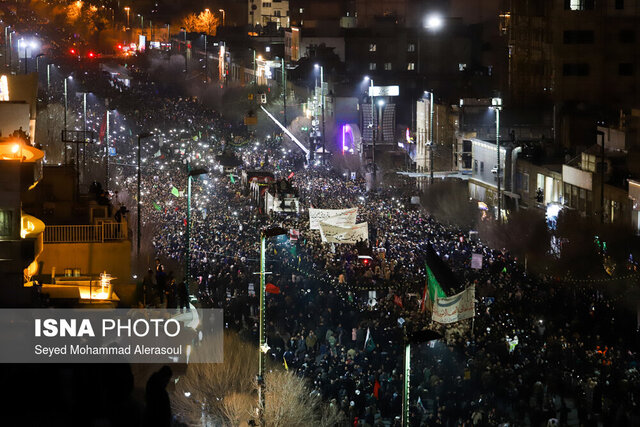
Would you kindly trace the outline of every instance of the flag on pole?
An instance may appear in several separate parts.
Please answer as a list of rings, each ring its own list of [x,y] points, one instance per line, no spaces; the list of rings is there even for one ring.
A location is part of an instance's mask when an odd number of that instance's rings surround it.
[[[267,293],[276,294],[280,294],[280,288],[277,286],[271,283],[267,283],[265,289],[265,290]]]
[[[233,175],[233,174],[228,175],[230,176],[230,180],[232,184],[235,184],[235,179]]]
[[[379,399],[379,390],[381,387],[381,386],[378,380],[376,379],[374,383],[373,392],[374,397],[377,399]]]
[[[153,204],[154,209],[158,211],[162,211],[161,207],[156,203],[154,201]]]
[[[400,307],[404,307],[403,306],[402,298],[398,295],[395,295],[394,298],[394,303]]]
[[[180,195],[180,193],[178,189],[174,186],[173,186],[171,190],[171,194],[177,197],[181,196]]]
[[[289,368],[288,369],[288,365],[285,357],[284,356],[283,354],[283,357],[284,367],[287,372]]]
[[[107,112],[105,111],[101,124],[99,132],[99,140],[102,144],[104,142],[104,138],[106,134],[107,118]]]
[[[445,298],[446,294],[442,288],[442,285],[449,287],[454,286],[455,278],[452,272],[449,268],[438,255],[430,244],[426,247],[426,254],[425,266],[427,277],[421,305],[421,312],[425,311],[428,305],[430,308],[436,298]]]
[[[365,351],[370,352],[374,350],[375,348],[375,344],[372,337],[370,331],[370,327],[369,329],[368,327],[365,341],[364,348]]]

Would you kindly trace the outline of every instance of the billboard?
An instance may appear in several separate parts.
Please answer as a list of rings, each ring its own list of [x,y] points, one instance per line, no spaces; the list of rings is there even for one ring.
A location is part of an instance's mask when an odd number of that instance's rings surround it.
[[[369,97],[390,96],[399,96],[399,86],[396,85],[392,86],[369,86]]]

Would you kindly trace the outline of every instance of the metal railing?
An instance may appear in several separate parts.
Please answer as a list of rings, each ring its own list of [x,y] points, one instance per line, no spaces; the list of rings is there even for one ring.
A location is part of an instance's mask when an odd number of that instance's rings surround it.
[[[44,238],[44,243],[99,243],[109,241],[125,240],[128,236],[127,227],[127,222],[107,222],[96,225],[54,225],[45,227]]]

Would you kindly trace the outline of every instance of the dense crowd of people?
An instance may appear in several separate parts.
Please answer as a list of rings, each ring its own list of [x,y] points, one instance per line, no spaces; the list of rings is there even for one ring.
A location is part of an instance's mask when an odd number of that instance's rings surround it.
[[[226,122],[220,113],[203,107],[195,98],[166,97],[142,71],[133,69],[128,84],[116,77],[97,79],[94,90],[98,96],[110,99],[110,108],[117,108],[112,144],[116,149],[112,187],[119,192],[117,203],[133,206],[137,182],[132,168],[137,153],[135,135],[146,130],[155,134],[142,142],[142,190],[144,234],[160,260],[145,276],[145,303],[185,308],[188,302],[181,267],[185,261],[188,172],[203,167],[209,172],[192,179],[190,261],[197,281],[200,305],[225,308],[225,322],[247,340],[257,342],[259,231],[274,224],[300,232],[296,241],[285,235],[270,239],[267,254],[270,274],[266,279],[278,291],[267,296],[267,332],[271,365],[280,365],[309,379],[314,392],[341,409],[350,425],[381,425],[385,422],[399,423],[403,394],[404,329],[428,327],[443,333],[444,339],[413,346],[411,367],[411,425],[544,425],[555,422],[565,426],[571,418],[585,425],[640,425],[640,397],[635,309],[624,303],[637,296],[630,283],[614,278],[590,283],[529,276],[508,251],[489,248],[462,231],[442,225],[410,200],[417,194],[412,182],[399,181],[368,192],[363,179],[353,180],[325,166],[300,167],[300,158],[285,147],[266,147],[248,137],[244,128]],[[475,317],[446,327],[430,322],[428,310],[420,310],[426,276],[424,253],[430,244],[455,275],[456,281],[443,289],[450,296],[474,284],[477,298]],[[266,215],[239,180],[239,170],[258,167],[273,172],[277,179],[289,178],[300,193],[300,213]],[[340,245],[323,243],[318,232],[309,229],[308,207],[322,208],[359,208],[358,221],[369,223],[368,244]],[[244,165],[230,176],[221,172],[215,156],[232,147]],[[89,118],[95,129],[103,118],[97,107]],[[482,254],[482,268],[470,268],[472,254]],[[246,143],[235,146],[239,134]],[[359,255],[370,255],[365,263]]]

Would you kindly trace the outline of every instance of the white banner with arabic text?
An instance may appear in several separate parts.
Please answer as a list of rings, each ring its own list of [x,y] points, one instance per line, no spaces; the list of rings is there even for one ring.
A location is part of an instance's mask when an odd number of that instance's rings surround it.
[[[323,242],[332,243],[338,243],[353,244],[362,241],[368,241],[368,222],[363,222],[365,223],[356,224],[352,226],[344,227],[336,226],[324,223],[321,224],[320,229],[322,240]]]
[[[462,292],[450,297],[442,298],[437,298],[433,305],[432,314],[432,320],[442,324],[447,324],[454,323],[458,321],[474,317],[475,313],[475,285],[473,285]]]
[[[357,206],[356,208],[342,209],[320,209],[310,208],[309,210],[310,230],[320,230],[320,223],[324,222],[330,225],[345,227],[355,225],[358,211]]]

